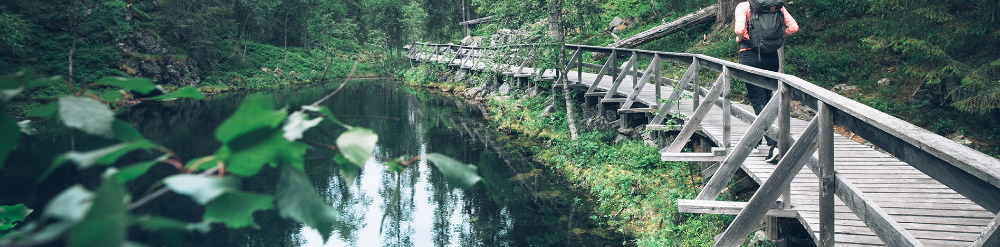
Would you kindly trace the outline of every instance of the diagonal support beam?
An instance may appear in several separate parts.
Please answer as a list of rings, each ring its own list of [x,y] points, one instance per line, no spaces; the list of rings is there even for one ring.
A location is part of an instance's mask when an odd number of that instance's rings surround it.
[[[614,82],[612,86],[608,91],[609,93],[602,99],[611,99],[616,93],[618,88],[628,74],[624,71],[634,70],[636,62],[638,56],[633,52],[633,54],[629,60],[627,61],[622,73],[618,75]]]
[[[615,59],[617,56],[616,51],[613,51],[613,55],[607,60],[598,74],[595,80],[592,84],[588,89],[587,94],[596,92],[597,87],[603,79],[604,76],[612,70],[615,65]]]
[[[818,122],[815,118],[809,124],[799,140],[792,145],[789,151],[779,162],[773,173],[755,193],[743,210],[734,220],[714,246],[739,246],[745,239],[764,218],[769,206],[776,202],[779,197],[805,164],[805,161],[816,151],[816,138],[818,134]]]
[[[647,83],[650,79],[653,74],[652,72],[660,65],[659,56],[654,56],[654,59],[643,73],[643,75],[636,85],[631,93],[627,98],[625,102],[620,109],[627,109],[631,108],[637,97]]]
[[[920,247],[925,246],[897,222],[884,210],[873,201],[869,200],[862,191],[835,173],[834,177],[836,194],[851,210],[862,221],[884,242],[889,246],[914,247]],[[798,139],[803,141],[803,138]]]
[[[997,215],[987,226],[987,227],[976,241],[973,246],[975,247],[996,246],[1000,246],[1000,234],[998,230],[998,225],[1000,225],[1000,215]]]
[[[690,85],[692,81],[696,80],[698,76],[699,63],[696,57],[694,58],[689,68],[675,86],[673,91],[664,104],[660,106],[655,117],[649,122],[652,124],[662,124],[666,115],[673,106],[678,102],[680,97],[683,92],[683,89]]]
[[[675,153],[680,152],[693,134],[695,129],[699,126],[710,110],[714,106],[712,103],[719,99],[725,89],[723,87],[725,83],[720,82],[727,76],[722,73],[706,97],[707,98],[706,103],[696,109],[693,115],[684,125],[684,127],[670,146],[660,152]]]
[[[750,153],[757,145],[763,136],[765,131],[776,119],[779,97],[772,97],[760,114],[752,124],[739,142],[734,148],[733,152],[728,155],[720,167],[698,195],[697,200],[715,200],[724,188],[730,179],[740,167]]]

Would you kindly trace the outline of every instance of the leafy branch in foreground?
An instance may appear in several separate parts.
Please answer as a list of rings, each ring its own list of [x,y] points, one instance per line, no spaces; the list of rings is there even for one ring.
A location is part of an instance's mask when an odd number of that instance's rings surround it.
[[[155,97],[136,99],[127,91],[147,94],[159,87],[144,79],[106,78],[79,89],[72,88],[74,94],[32,109],[28,115],[35,118],[57,119],[66,126],[88,134],[119,141],[113,145],[86,151],[68,151],[54,158],[51,167],[37,180],[42,181],[55,170],[66,163],[75,163],[78,170],[97,169],[104,171],[96,190],[92,191],[79,184],[68,187],[46,204],[37,221],[23,222],[32,211],[23,205],[0,206],[0,246],[39,246],[62,242],[69,246],[112,246],[137,245],[128,240],[127,234],[132,227],[152,232],[185,231],[209,232],[215,222],[230,228],[259,227],[252,216],[257,211],[277,209],[280,215],[318,230],[325,241],[330,237],[340,214],[328,203],[320,198],[308,177],[303,155],[312,147],[326,148],[336,152],[331,165],[337,165],[346,181],[352,182],[373,154],[379,136],[367,128],[349,126],[337,120],[327,107],[318,105],[324,100],[289,113],[287,107],[277,109],[271,99],[251,97],[244,100],[235,112],[216,129],[214,136],[222,145],[213,154],[185,161],[170,149],[146,138],[128,123],[116,118],[107,103],[186,98],[200,99],[204,97],[197,90],[184,88]],[[187,222],[155,215],[138,215],[131,212],[170,192],[184,195],[206,208],[200,222]],[[432,152],[425,156],[456,186],[464,188],[472,186],[480,180],[475,167]],[[4,104],[28,87],[61,82],[59,78],[31,79],[31,75],[23,74],[0,78]],[[18,123],[4,112],[0,115],[0,162],[18,145],[21,127],[31,123]],[[133,201],[129,183],[146,174],[154,165],[169,165],[178,173],[164,177],[145,191],[153,191]],[[262,194],[241,190],[241,180],[254,179],[264,169],[276,169],[279,174],[273,194]],[[323,120],[331,121],[344,130],[332,145],[301,138]],[[97,96],[89,89],[99,85],[117,88],[124,97],[113,101]],[[155,158],[133,164],[121,164],[120,157],[142,149]],[[397,172],[414,161],[401,159],[387,162],[390,169]]]

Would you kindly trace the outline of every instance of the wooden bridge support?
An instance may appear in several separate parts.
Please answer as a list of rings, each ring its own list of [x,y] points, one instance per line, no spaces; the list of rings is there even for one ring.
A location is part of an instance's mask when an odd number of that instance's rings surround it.
[[[1000,161],[873,109],[828,91],[794,76],[765,71],[707,56],[574,45],[565,45],[575,51],[569,62],[560,68],[569,80],[587,87],[583,96],[586,104],[615,110],[622,120],[623,127],[631,127],[649,118],[647,129],[655,131],[657,138],[670,139],[663,133],[677,133],[678,137],[664,149],[663,160],[701,161],[708,180],[695,200],[679,200],[678,205],[681,212],[727,213],[739,215],[717,242],[715,246],[737,246],[768,217],[796,217],[805,225],[802,208],[790,207],[792,181],[806,165],[817,179],[810,194],[818,203],[807,213],[819,221],[814,237],[818,246],[831,246],[842,241],[840,232],[856,232],[858,228],[839,230],[834,227],[844,214],[833,209],[838,200],[857,218],[848,220],[861,221],[878,238],[865,244],[886,244],[892,246],[921,246],[928,240],[929,245],[967,243],[977,246],[996,246],[1000,240],[997,229],[1000,207]],[[895,201],[889,210],[884,209],[862,190],[872,190],[870,181],[856,187],[850,180],[858,176],[855,172],[870,168],[858,164],[834,166],[834,156],[845,152],[836,152],[832,128],[834,124],[858,134],[894,156],[881,158],[904,164],[887,166],[913,168],[947,186],[932,193],[946,190],[961,193],[960,200],[975,202],[961,216],[979,220],[984,213],[990,213],[992,221],[976,238],[966,236],[925,236],[929,228],[920,228],[920,241],[905,227],[925,227],[936,223],[910,222],[920,217],[908,215],[903,225],[896,221],[901,205],[909,202]],[[407,54],[411,59],[459,64],[475,71],[492,70],[526,84],[533,83],[532,78],[546,79],[546,69],[531,68],[538,45],[516,45],[503,48],[519,52],[507,53],[488,49],[414,43]],[[741,170],[752,173],[746,166],[747,158],[764,135],[777,139],[783,156],[756,192],[748,203],[736,203],[715,201],[733,175]],[[729,82],[732,77],[777,92],[759,115],[745,109],[734,107],[728,100]],[[788,109],[790,100],[796,100],[811,108],[819,110],[819,114],[805,127],[805,131],[793,135],[791,122]],[[691,65],[678,81],[660,77],[659,64],[663,60]],[[706,115],[714,107],[722,109],[722,116],[711,121],[722,121],[721,130],[702,128]],[[613,54],[603,65],[584,63],[580,58],[583,52]],[[698,79],[699,70],[704,68],[720,72],[719,78],[704,89]],[[736,117],[745,129],[741,139],[731,139],[731,117]],[[666,125],[667,116],[676,112],[688,112],[681,126]],[[688,140],[698,132],[704,132],[708,140],[697,146],[690,146]],[[643,70],[638,69],[638,59],[650,59],[650,66]],[[691,103],[680,104],[685,92],[692,93]],[[619,70],[617,60],[621,55],[630,56]],[[661,98],[660,87],[666,85],[671,94]],[[641,92],[647,84],[653,84],[656,92]],[[846,176],[837,171],[841,167],[853,167]],[[687,147],[707,153],[681,153]],[[497,54],[508,54],[506,60],[498,63]],[[598,70],[597,74],[583,72],[584,68]],[[876,195],[880,197],[888,190],[876,190]],[[632,81],[631,86],[620,87],[624,81]],[[919,208],[921,215],[932,211]],[[801,188],[796,196],[803,196]]]

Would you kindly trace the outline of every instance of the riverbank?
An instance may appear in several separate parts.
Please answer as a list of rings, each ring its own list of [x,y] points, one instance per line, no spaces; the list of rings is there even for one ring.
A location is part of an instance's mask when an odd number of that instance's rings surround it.
[[[645,145],[642,140],[620,137],[615,131],[597,127],[583,132],[578,140],[570,140],[565,113],[550,109],[566,109],[561,100],[552,100],[553,92],[535,89],[511,89],[509,85],[490,83],[493,75],[469,75],[456,82],[448,69],[433,65],[420,65],[407,71],[405,80],[408,85],[435,88],[442,92],[455,94],[470,99],[481,101],[486,106],[488,126],[506,133],[511,147],[536,162],[544,164],[548,172],[577,190],[574,197],[592,210],[591,220],[598,224],[595,230],[610,228],[629,237],[625,245],[646,246],[706,246],[714,243],[713,237],[721,233],[731,220],[732,216],[678,213],[676,204],[677,200],[695,198],[702,180],[696,165],[680,162],[661,162],[656,147]],[[599,122],[599,119],[586,119],[580,122]],[[584,233],[588,229],[574,229],[574,233]]]

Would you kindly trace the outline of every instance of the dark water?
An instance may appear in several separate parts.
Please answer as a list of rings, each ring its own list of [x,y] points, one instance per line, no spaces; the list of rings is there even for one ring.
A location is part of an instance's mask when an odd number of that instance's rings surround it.
[[[564,246],[569,245],[600,246],[616,242],[581,233],[588,228],[585,213],[576,212],[564,190],[544,177],[541,171],[521,157],[512,157],[490,141],[491,131],[483,127],[480,108],[458,99],[418,92],[386,81],[353,81],[344,91],[325,103],[342,122],[375,130],[379,137],[375,153],[353,184],[347,184],[340,178],[330,152],[314,149],[306,154],[306,168],[320,196],[341,212],[341,220],[325,246]],[[31,208],[41,209],[44,202],[70,184],[81,183],[94,190],[99,171],[78,172],[72,165],[61,168],[41,185],[26,180],[43,171],[57,150],[88,150],[108,145],[109,141],[92,138],[60,128],[53,123],[42,123],[43,134],[25,138],[0,173],[0,205],[27,202]],[[159,103],[144,103],[123,112],[117,117],[131,123],[149,139],[169,147],[186,160],[214,153],[221,145],[213,139],[215,128],[233,112],[245,95],[223,95],[200,101],[179,101]],[[227,229],[222,224],[215,224],[211,233],[155,234],[132,228],[129,233],[129,239],[153,245],[218,246],[324,246],[319,233],[314,229],[280,218],[275,210],[255,213],[255,221],[261,228]],[[423,160],[399,173],[390,172],[384,164],[388,158],[423,155],[429,153],[441,153],[478,167],[483,182],[467,190],[451,187],[439,172]],[[201,221],[202,208],[186,197],[171,193],[133,211],[135,215],[154,214],[194,222]],[[322,87],[276,92],[255,93],[273,98],[279,107],[286,106],[293,111],[326,95]],[[145,193],[159,179],[177,172],[168,165],[160,165],[129,187],[135,199]],[[277,178],[275,169],[268,168],[257,178],[243,180],[243,189],[262,193],[272,193]],[[342,129],[325,121],[304,138],[333,145]],[[125,164],[150,158],[152,154],[136,154],[125,158]]]

